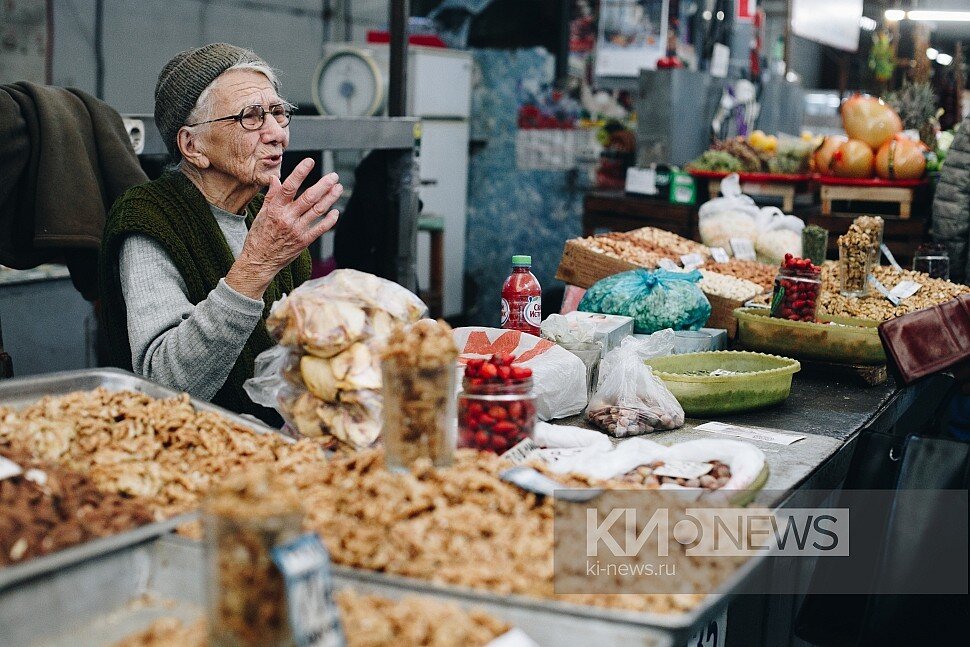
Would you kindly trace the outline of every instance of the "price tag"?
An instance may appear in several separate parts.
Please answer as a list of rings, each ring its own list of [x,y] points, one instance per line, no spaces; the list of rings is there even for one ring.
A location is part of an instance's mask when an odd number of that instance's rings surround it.
[[[922,285],[913,281],[905,280],[900,282],[890,290],[890,294],[901,300],[903,300],[912,296],[921,289]]]
[[[749,427],[745,427],[712,421],[697,426],[696,430],[706,431],[719,434],[762,441],[774,444],[789,445],[805,438],[805,435],[800,435],[781,433],[765,429],[757,429]]]
[[[882,253],[893,268],[898,272],[902,272],[903,270],[894,257],[887,245],[884,242],[880,247]]]
[[[724,263],[729,262],[729,257],[726,251],[721,247],[712,247],[710,249],[713,259],[718,263]]]
[[[502,458],[516,465],[520,464],[534,457],[535,453],[542,449],[530,438],[526,438],[501,455]]]
[[[678,271],[681,269],[675,262],[670,259],[666,258],[661,258],[658,263],[660,268],[669,271]]]
[[[899,306],[900,299],[892,294],[890,292],[873,274],[869,274],[867,278],[869,283],[888,300],[895,306]]]
[[[713,468],[712,463],[705,463],[690,461],[675,460],[673,461],[665,461],[663,465],[656,468],[653,473],[657,476],[665,476],[675,478],[692,479],[696,479],[710,472]]]
[[[690,253],[692,254],[681,255],[680,258],[685,269],[690,270],[702,266],[705,262],[703,257],[697,253]]]
[[[730,241],[731,247],[735,257],[741,260],[748,260],[752,261],[756,260],[756,256],[752,241],[745,238],[731,238]]]
[[[339,612],[333,600],[333,585],[328,554],[316,533],[308,533],[273,549],[272,557],[284,578],[290,624],[297,647],[344,647],[346,643],[340,621]]]
[[[20,465],[4,457],[0,456],[0,481],[12,477],[19,476],[23,471]]]

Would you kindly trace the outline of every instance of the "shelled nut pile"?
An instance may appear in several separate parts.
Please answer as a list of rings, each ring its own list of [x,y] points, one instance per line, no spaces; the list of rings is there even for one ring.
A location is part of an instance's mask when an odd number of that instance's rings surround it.
[[[156,399],[141,393],[127,391],[113,392],[101,388],[45,398],[20,410],[0,408],[0,446],[73,469],[89,477],[100,490],[143,498],[158,518],[166,518],[197,508],[210,485],[233,473],[260,464],[273,464],[285,472],[301,464],[323,462],[324,454],[316,440],[304,439],[292,444],[276,433],[259,434],[217,413],[195,410],[187,395],[164,399]]]
[[[339,609],[347,647],[437,647],[461,645],[465,647],[481,647],[510,630],[508,624],[482,611],[473,609],[467,611],[455,604],[418,596],[406,596],[399,600],[392,600],[374,595],[358,594],[348,588],[335,593],[334,599]],[[155,621],[145,629],[118,642],[112,647],[206,647],[208,641],[206,621],[203,617],[189,624],[174,617],[164,617]]]
[[[859,298],[848,298],[839,294],[839,280],[837,264],[833,262],[828,262],[823,265],[822,274],[822,294],[819,301],[819,313],[834,316],[849,317],[882,321],[946,302],[963,294],[970,293],[970,287],[944,280],[931,278],[928,274],[906,270],[900,273],[888,266],[881,266],[873,270],[874,276],[890,290],[903,280],[913,281],[924,286],[912,296],[901,301],[899,305],[895,306],[880,294],[875,293]]]
[[[621,482],[649,487],[659,487],[664,484],[676,485],[689,488],[704,488],[710,490],[716,490],[727,484],[731,476],[731,471],[728,465],[716,460],[710,462],[712,466],[710,472],[695,479],[688,479],[669,476],[659,476],[654,474],[655,470],[663,465],[663,461],[638,467],[631,472],[619,478]]]
[[[705,265],[705,269],[720,274],[746,280],[758,285],[764,292],[772,289],[774,278],[777,272],[776,266],[754,261],[732,259],[724,263],[718,263],[710,261]]]
[[[150,522],[154,519],[149,509],[136,499],[98,490],[89,478],[71,470],[39,462],[22,453],[0,451],[0,456],[17,464],[23,471],[20,475],[0,479],[0,567],[47,554],[100,537],[109,536]]]
[[[488,454],[459,450],[454,467],[434,471],[429,463],[415,465],[410,473],[391,473],[384,469],[381,450],[366,450],[349,457],[330,460],[319,469],[302,471],[295,477],[308,513],[308,526],[321,534],[335,562],[356,567],[425,579],[438,583],[484,589],[501,594],[522,594],[544,598],[558,598],[571,603],[667,613],[684,612],[703,599],[703,593],[660,593],[648,595],[592,594],[556,596],[553,589],[553,502],[522,491],[496,476],[508,463]],[[738,565],[734,560],[705,560],[689,556],[677,543],[670,557],[679,572],[693,572],[708,585],[722,582]]]
[[[698,285],[705,294],[718,296],[737,301],[746,301],[763,292],[762,286],[747,280],[725,275],[719,273],[701,269],[702,278]]]

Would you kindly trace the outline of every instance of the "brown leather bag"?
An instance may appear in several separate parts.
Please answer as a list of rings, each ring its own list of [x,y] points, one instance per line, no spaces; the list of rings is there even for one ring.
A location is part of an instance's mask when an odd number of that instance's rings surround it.
[[[895,318],[879,325],[878,331],[891,366],[898,379],[907,384],[927,375],[952,368],[957,364],[970,359],[970,294],[966,294],[945,303]]]

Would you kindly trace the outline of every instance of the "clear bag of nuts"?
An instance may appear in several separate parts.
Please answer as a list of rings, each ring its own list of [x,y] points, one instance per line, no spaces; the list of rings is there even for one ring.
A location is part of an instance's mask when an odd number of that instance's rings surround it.
[[[406,470],[418,459],[429,459],[435,466],[442,467],[452,463],[456,439],[456,361],[458,350],[453,339],[451,328],[445,323],[431,320],[421,320],[409,326],[399,327],[393,331],[382,354],[382,371],[384,402],[384,415],[382,436],[386,451],[385,462],[389,469]]]
[[[260,468],[227,480],[212,490],[203,508],[208,575],[209,644],[214,647],[247,646],[289,646],[294,644],[287,607],[286,591],[283,576],[273,562],[272,551],[274,547],[292,540],[301,534],[304,515],[297,493],[267,468]]]

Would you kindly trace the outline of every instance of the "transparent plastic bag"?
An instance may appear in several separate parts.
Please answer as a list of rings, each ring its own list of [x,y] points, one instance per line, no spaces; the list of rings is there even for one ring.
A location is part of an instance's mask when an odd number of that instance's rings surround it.
[[[244,388],[253,401],[279,410],[293,434],[314,437],[328,437],[357,449],[372,445],[380,435],[382,415],[382,389],[380,351],[395,323],[414,323],[427,312],[426,306],[413,294],[393,282],[355,270],[337,270],[328,276],[305,283],[273,305],[266,325],[280,343],[260,354],[255,360],[254,377],[246,381]]]
[[[613,275],[600,280],[588,289],[579,305],[581,311],[628,316],[634,319],[635,333],[650,334],[666,328],[677,330],[697,330],[705,324],[711,313],[711,306],[697,284],[703,276],[698,271],[684,272],[671,272],[664,270],[638,269]]]
[[[702,243],[711,247],[720,247],[732,254],[730,238],[747,238],[753,242],[757,239],[758,228],[756,222],[759,211],[753,199],[741,192],[739,174],[733,173],[724,178],[721,183],[721,192],[723,197],[712,199],[700,206],[698,213],[698,226]]]
[[[759,232],[755,245],[755,249],[760,261],[770,264],[777,265],[783,260],[785,254],[790,253],[798,257],[802,257],[802,231],[806,225],[799,217],[784,214],[778,207],[765,207],[760,210],[757,220]]]
[[[663,383],[642,360],[641,351],[651,352],[649,340],[626,340],[621,346],[611,351],[605,358],[601,381],[586,410],[586,418],[609,435],[620,438],[680,427],[684,422],[684,411],[680,404]]]

